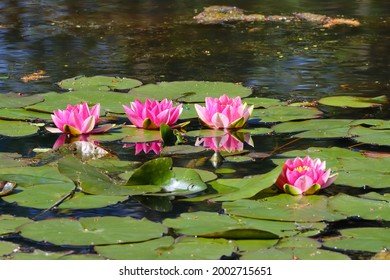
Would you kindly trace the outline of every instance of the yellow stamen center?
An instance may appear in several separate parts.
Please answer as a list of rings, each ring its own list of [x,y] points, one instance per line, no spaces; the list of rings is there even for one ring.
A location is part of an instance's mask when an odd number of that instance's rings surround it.
[[[310,169],[310,167],[306,166],[301,166],[294,168],[294,170],[299,172],[300,173],[304,171],[309,171]]]

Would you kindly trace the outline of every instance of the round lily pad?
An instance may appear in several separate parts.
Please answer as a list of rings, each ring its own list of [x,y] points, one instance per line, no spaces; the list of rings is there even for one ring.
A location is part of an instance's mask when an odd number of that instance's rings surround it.
[[[342,107],[361,108],[376,107],[388,103],[387,97],[384,95],[381,96],[373,97],[346,96],[333,96],[321,98],[321,99],[317,101],[321,104],[331,106]]]
[[[390,129],[388,128],[383,129],[363,127],[364,126],[358,126],[354,127],[349,130],[349,134],[352,136],[355,141],[369,144],[373,145],[390,146]]]
[[[211,97],[218,98],[224,94],[228,95],[230,97],[235,97],[237,96],[246,97],[252,94],[251,89],[235,83],[200,81],[176,81],[174,82],[163,82],[156,84],[148,84],[132,89],[129,93],[136,98],[143,99],[150,98],[158,100],[161,100],[165,98],[182,102],[192,103],[197,102],[204,102],[206,97]]]
[[[9,93],[5,94],[0,94],[0,108],[21,108],[30,105],[42,102],[43,98],[39,95],[37,94],[33,95],[29,95],[17,93]]]
[[[329,209],[327,205],[328,201],[326,197],[318,195],[306,196],[293,196],[286,194],[282,194],[256,201],[254,200],[238,200],[231,202],[227,202],[223,203],[223,207],[228,214],[260,219],[266,219],[284,221],[308,222],[323,221],[334,221],[346,218],[346,216]]]
[[[0,215],[0,236],[3,235],[7,234],[14,233],[18,232],[17,228],[22,225],[27,223],[31,222],[31,220],[27,218],[21,217],[16,217],[9,215]]]
[[[102,217],[91,217],[76,219],[61,218],[55,219],[51,219],[34,222],[24,225],[19,228],[23,237],[37,241],[43,241],[58,245],[72,245],[76,246],[87,245],[93,245],[114,244],[132,242],[139,242],[161,237],[166,231],[166,227],[158,223],[155,223],[145,219],[139,220],[128,217],[123,218],[110,216]]]
[[[0,135],[2,135],[12,137],[20,137],[32,135],[37,133],[38,131],[38,127],[29,123],[30,122],[17,121],[1,120],[0,118]]]
[[[390,205],[388,202],[362,198],[351,196],[344,194],[339,194],[334,197],[330,198],[328,203],[330,208],[347,216],[352,216],[370,220],[390,220]]]
[[[260,122],[284,122],[288,121],[295,120],[311,119],[320,117],[323,113],[319,110],[315,108],[300,107],[288,106],[276,106],[263,109],[254,109],[253,114],[252,112],[251,118],[260,118]]]
[[[186,213],[181,214],[180,218],[172,219],[164,219],[163,224],[174,229],[176,233],[181,234],[196,236],[219,238],[240,239],[274,239],[282,237],[296,235],[301,233],[301,227],[309,225],[305,223],[300,227],[294,223],[276,221],[253,219],[233,216],[223,215],[216,213],[198,211],[200,212]],[[310,232],[314,235],[324,228],[325,225],[321,223],[310,223],[311,228],[306,231]]]
[[[19,245],[9,242],[0,241],[0,256],[11,254],[11,253],[19,248]]]
[[[367,251],[372,252],[378,252],[386,248],[390,248],[390,228],[368,227],[370,228],[355,228],[345,229],[339,230],[341,236],[325,238],[323,241],[324,246],[329,247],[335,249]]]
[[[80,76],[79,77],[75,77],[64,80],[57,83],[61,88],[74,91],[77,90],[96,90],[100,91],[115,90],[115,89],[119,90],[130,89],[142,85],[142,82],[134,79],[126,78],[115,77],[105,76],[94,76],[90,77]]]
[[[174,243],[174,238],[167,236],[160,238],[138,243],[113,245],[99,246],[94,247],[95,251],[101,255],[109,259],[124,260],[151,260],[160,259],[163,252],[171,250],[171,247]]]
[[[272,129],[277,133],[297,133],[293,136],[303,138],[329,138],[348,137],[349,135],[350,124],[351,120],[341,119],[321,119],[317,120],[309,120],[297,122],[286,122],[273,126]]]

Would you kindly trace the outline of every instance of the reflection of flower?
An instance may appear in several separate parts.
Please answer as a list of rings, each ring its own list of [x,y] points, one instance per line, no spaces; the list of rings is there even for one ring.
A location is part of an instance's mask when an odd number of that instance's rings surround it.
[[[53,146],[53,149],[56,149],[61,146],[65,144],[68,144],[79,141],[89,142],[88,135],[79,135],[75,136],[64,134],[60,134],[60,135],[55,142]]]
[[[195,108],[199,117],[200,121],[206,126],[214,129],[225,128],[239,128],[243,127],[249,118],[253,110],[253,105],[249,106],[245,103],[241,103],[241,99],[238,95],[236,98],[230,98],[226,95],[224,95],[219,98],[205,97],[205,108],[195,103]]]
[[[139,128],[150,129],[158,129],[161,124],[171,125],[177,122],[182,111],[182,105],[180,104],[177,106],[173,106],[172,101],[165,99],[160,102],[156,100],[152,101],[148,99],[143,104],[140,100],[136,99],[134,102],[130,102],[130,107],[123,105],[124,108],[129,119],[135,126]]]
[[[198,138],[196,141],[195,146],[198,146],[203,145],[203,147],[214,150],[215,151],[226,151],[230,153],[243,150],[244,146],[244,143],[236,137],[229,133],[226,133],[225,135],[217,137],[208,137]],[[250,134],[244,134],[244,141],[249,144],[252,145],[252,140],[250,136]]]
[[[135,146],[135,155],[137,155],[143,151],[146,155],[147,154],[152,151],[157,155],[161,152],[162,148],[162,142],[158,141],[152,141],[154,142],[149,142],[130,144],[126,144],[123,146],[124,148],[133,147]]]
[[[328,187],[330,185],[335,181],[337,174],[330,175],[330,169],[326,170],[326,162],[319,159],[312,159],[307,155],[303,160],[299,156],[293,160],[289,159],[284,164],[282,171],[277,180],[276,185],[283,190],[288,193],[295,195],[303,194],[304,195],[313,194],[324,188]]]

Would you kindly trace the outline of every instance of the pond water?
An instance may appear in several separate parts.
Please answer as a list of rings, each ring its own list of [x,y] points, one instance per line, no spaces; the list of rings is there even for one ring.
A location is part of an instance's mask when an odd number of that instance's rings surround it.
[[[279,127],[279,132],[252,134],[253,144],[244,143],[245,151],[235,156],[227,156],[216,168],[210,160],[214,151],[172,153],[173,166],[200,169],[217,174],[220,184],[232,188],[221,193],[229,192],[238,181],[227,181],[271,172],[284,156],[304,156],[308,149],[320,149],[313,156],[324,156],[333,170],[332,163],[350,167],[334,169],[345,173],[342,181],[322,191],[317,197],[337,200],[338,204],[331,207],[340,217],[327,213],[324,219],[308,219],[252,216],[241,212],[234,203],[257,195],[258,199],[282,195],[274,187],[270,187],[263,193],[249,196],[239,195],[233,200],[194,199],[218,191],[218,183],[208,184],[207,190],[189,195],[186,202],[181,196],[159,197],[135,195],[119,203],[87,209],[77,208],[52,209],[42,213],[47,207],[24,206],[12,201],[13,194],[0,198],[0,214],[43,221],[53,218],[82,218],[106,216],[145,218],[156,224],[162,223],[170,230],[163,235],[168,238],[183,238],[182,245],[171,250],[177,258],[191,258],[178,250],[187,246],[202,246],[210,241],[215,250],[211,253],[207,250],[198,252],[198,258],[292,258],[289,249],[293,238],[298,238],[304,247],[334,253],[323,258],[369,259],[390,245],[390,240],[383,237],[389,234],[389,151],[389,104],[385,101],[377,105],[356,108],[346,105],[328,106],[317,101],[328,96],[347,96],[389,99],[390,92],[390,2],[374,0],[318,1],[281,0],[277,1],[223,1],[218,4],[242,8],[247,13],[287,16],[297,12],[308,12],[334,17],[352,18],[360,21],[361,27],[343,25],[328,29],[306,22],[229,22],[218,24],[196,24],[193,19],[206,6],[215,5],[214,1],[140,0],[76,1],[72,0],[44,1],[6,1],[0,2],[0,93],[44,94],[48,92],[65,92],[56,83],[72,77],[101,75],[136,79],[145,84],[179,81],[201,81],[226,82],[250,88],[254,97],[278,100],[287,104],[304,102],[305,107],[321,111],[321,119],[360,121],[359,127],[383,132],[379,139],[361,141],[347,135],[324,137],[324,133],[334,128],[332,124],[325,126],[321,136],[295,136],[300,130]],[[28,225],[20,235],[18,229],[6,231],[0,226],[0,242],[18,246],[17,253],[0,249],[3,258],[45,258],[39,252],[49,252],[53,258],[61,258],[74,252],[77,258],[132,258],[119,249],[110,251],[90,245],[90,240],[73,243],[48,238],[48,242],[35,237],[40,230]],[[321,230],[295,236],[279,234],[264,237],[264,233],[233,233],[227,230],[229,222],[221,222],[222,232],[196,223],[180,228],[180,214],[199,214],[199,220],[207,219],[207,213],[217,213],[224,217],[225,212],[246,219],[255,218],[261,221],[275,221],[294,222],[305,227],[318,226]],[[5,136],[0,130],[0,154],[16,153],[25,160],[40,158],[41,154],[37,149],[52,148],[59,135],[41,133],[19,137]],[[135,147],[123,148],[122,141],[102,141],[100,146],[114,152],[121,161],[135,161],[143,163],[160,157],[154,153],[135,153]],[[264,114],[257,113],[248,123],[247,129],[266,128],[275,129],[279,119],[265,118],[277,111],[271,109]],[[349,229],[375,229],[379,237],[368,242],[375,244],[365,247],[354,245],[373,233],[348,233]],[[46,77],[26,82],[22,77],[42,70]],[[157,250],[158,246],[150,244],[157,236],[134,240],[145,243],[147,250]],[[196,118],[188,118],[192,122],[186,127],[186,131],[197,131],[201,126]],[[374,166],[365,168],[350,164],[363,154],[368,155],[361,159],[363,164]],[[340,210],[343,198],[356,212]],[[340,236],[350,236],[351,244],[339,244]],[[196,137],[185,137],[186,145],[195,146]],[[362,199],[379,204],[369,206],[351,200]],[[314,216],[326,211],[319,206],[312,209]],[[230,239],[237,240],[233,249],[223,242]],[[310,258],[311,254],[303,250],[297,258]],[[257,251],[251,252],[249,243],[257,241]],[[368,207],[379,215],[358,212]],[[284,247],[270,241],[280,239],[286,241]],[[204,232],[191,232],[191,226],[203,228]],[[290,121],[311,120],[311,117],[296,117]],[[342,151],[356,152],[354,156],[344,155]],[[0,172],[0,179],[8,178],[6,172]],[[188,240],[194,236],[201,236],[198,241]],[[160,245],[170,242],[161,237]],[[116,122],[128,122],[124,116]],[[330,153],[332,147],[343,149]],[[318,205],[310,200],[307,205]],[[309,240],[318,242],[314,246]]]

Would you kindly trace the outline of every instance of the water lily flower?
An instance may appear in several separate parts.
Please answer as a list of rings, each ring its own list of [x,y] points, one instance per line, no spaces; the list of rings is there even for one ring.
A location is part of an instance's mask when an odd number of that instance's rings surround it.
[[[173,106],[172,100],[163,99],[161,102],[154,100],[146,99],[145,103],[143,103],[139,100],[137,98],[134,102],[130,102],[130,107],[123,105],[124,108],[129,119],[135,126],[139,128],[150,129],[157,129],[163,124],[170,126],[176,123],[183,109],[181,103],[177,106]]]
[[[52,128],[46,127],[50,132],[59,133],[64,133],[73,135],[77,135],[93,133],[99,133],[104,132],[116,125],[112,124],[95,128],[99,120],[100,110],[100,104],[98,103],[91,108],[90,109],[85,101],[84,103],[75,105],[68,104],[65,110],[55,110],[51,116],[53,121],[57,128]]]
[[[308,195],[316,193],[321,189],[326,188],[334,182],[338,174],[332,174],[330,169],[326,170],[326,162],[317,158],[313,160],[308,155],[303,159],[298,157],[293,160],[289,159],[285,162],[281,173],[276,181],[276,185],[287,193],[294,195]]]
[[[248,120],[253,111],[254,105],[248,106],[247,103],[242,103],[241,98],[238,96],[234,98],[229,98],[226,94],[218,98],[206,97],[205,100],[205,108],[195,103],[195,108],[197,112],[199,118],[202,124],[207,127],[215,129],[226,128],[239,128],[243,127]]]

